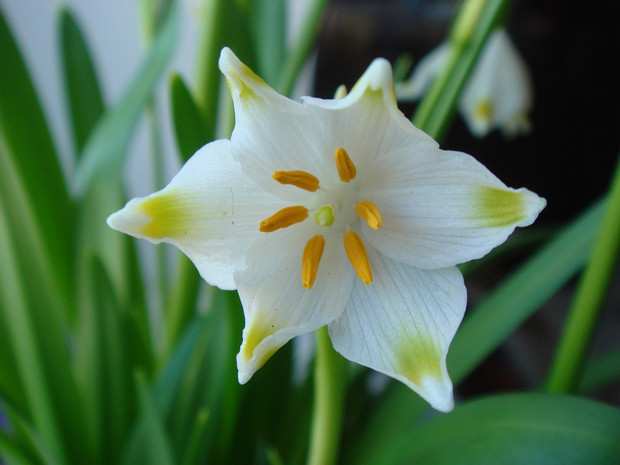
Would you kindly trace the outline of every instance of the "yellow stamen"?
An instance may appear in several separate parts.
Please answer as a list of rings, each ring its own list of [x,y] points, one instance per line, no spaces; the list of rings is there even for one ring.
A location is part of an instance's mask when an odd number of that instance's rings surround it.
[[[382,226],[382,218],[379,210],[377,206],[373,203],[369,201],[365,201],[356,203],[355,212],[362,218],[367,221],[368,224],[372,229],[377,230]]]
[[[275,171],[273,174],[273,179],[282,184],[289,184],[314,193],[319,187],[319,179],[307,172],[298,170],[293,170],[291,171]]]
[[[308,216],[308,209],[302,206],[293,206],[282,209],[270,217],[260,222],[259,230],[262,232],[272,232],[277,230],[305,220]]]
[[[343,235],[345,249],[349,259],[359,278],[364,284],[369,285],[372,281],[372,274],[365,247],[360,237],[354,231],[349,231]]]
[[[335,152],[335,160],[337,167],[339,176],[342,181],[348,182],[355,178],[357,173],[356,167],[355,165],[344,148],[337,148]]]
[[[302,284],[304,288],[311,289],[316,279],[319,265],[325,245],[325,239],[320,235],[316,235],[308,241],[303,252],[302,265]]]

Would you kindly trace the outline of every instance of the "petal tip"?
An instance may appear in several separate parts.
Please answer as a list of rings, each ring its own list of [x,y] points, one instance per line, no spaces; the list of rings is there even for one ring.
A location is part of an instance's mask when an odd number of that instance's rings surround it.
[[[426,377],[423,379],[419,389],[422,396],[434,409],[444,413],[448,413],[454,409],[453,387],[448,377],[447,376],[441,379],[430,377]]]
[[[141,231],[145,225],[152,220],[146,215],[138,210],[139,199],[133,199],[127,203],[125,207],[110,215],[106,220],[107,225],[114,230],[133,236],[139,236]]]

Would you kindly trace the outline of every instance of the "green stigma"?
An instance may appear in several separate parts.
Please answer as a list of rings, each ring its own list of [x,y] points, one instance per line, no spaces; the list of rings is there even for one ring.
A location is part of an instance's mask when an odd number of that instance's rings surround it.
[[[331,226],[335,220],[335,216],[333,211],[333,207],[330,205],[325,205],[320,208],[315,215],[315,220],[318,225],[323,226]]]

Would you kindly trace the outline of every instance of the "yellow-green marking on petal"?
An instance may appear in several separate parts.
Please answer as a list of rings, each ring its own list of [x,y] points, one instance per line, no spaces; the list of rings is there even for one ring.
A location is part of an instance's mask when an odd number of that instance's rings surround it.
[[[275,333],[276,329],[273,325],[269,324],[262,318],[255,318],[247,331],[244,335],[244,340],[241,354],[246,361],[250,360],[254,357],[254,353],[259,344],[268,337]],[[263,366],[270,357],[279,349],[281,345],[277,345],[267,350],[257,362],[256,370]]]
[[[443,377],[441,366],[442,352],[437,343],[430,338],[425,336],[412,337],[410,334],[399,338],[402,342],[395,348],[395,353],[397,361],[397,372],[416,385],[421,386],[425,377],[441,380]]]
[[[137,232],[143,235],[154,239],[171,238],[178,238],[188,235],[196,219],[194,210],[189,208],[183,196],[174,191],[167,191],[147,198],[137,206],[137,210],[149,217],[151,221],[143,225]]]
[[[480,188],[476,195],[475,204],[475,216],[480,219],[481,226],[492,227],[505,227],[518,224],[527,217],[527,206],[525,200],[526,191],[517,191],[486,186]]]

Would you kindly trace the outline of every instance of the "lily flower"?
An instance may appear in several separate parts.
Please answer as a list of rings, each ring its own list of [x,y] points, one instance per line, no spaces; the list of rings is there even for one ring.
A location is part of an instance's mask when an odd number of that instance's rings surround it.
[[[500,129],[508,138],[530,131],[530,123],[528,117],[533,101],[533,93],[530,75],[525,63],[504,29],[498,29],[492,33],[484,47],[459,101],[459,110],[470,130],[477,137],[484,137],[495,128]],[[443,43],[420,61],[409,81],[396,85],[398,101],[411,101],[419,99],[428,89],[448,59],[451,52],[450,43]]]
[[[208,284],[239,292],[246,322],[237,361],[239,381],[244,384],[282,346],[296,336],[327,326],[334,348],[346,358],[400,380],[442,412],[453,408],[452,385],[446,369],[446,352],[466,309],[466,290],[456,264],[481,257],[506,239],[516,226],[531,225],[546,202],[526,189],[511,190],[468,154],[441,150],[433,139],[412,125],[397,108],[391,68],[385,59],[376,59],[345,98],[329,100],[306,97],[299,103],[276,93],[225,47],[218,63],[232,91],[236,120],[231,139],[214,141],[199,149],[164,190],[131,201],[107,220],[112,228],[155,243],[166,242],[175,245],[190,257]]]

